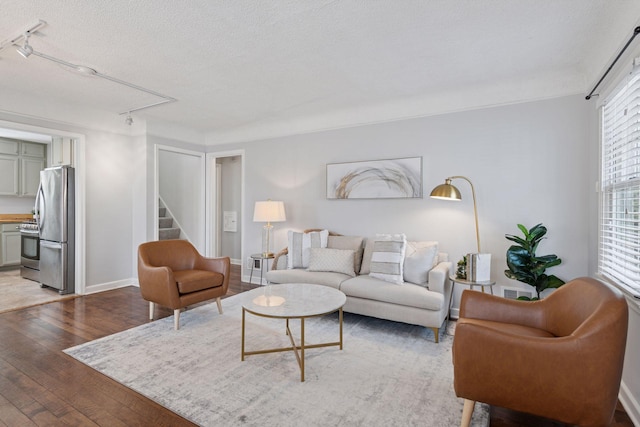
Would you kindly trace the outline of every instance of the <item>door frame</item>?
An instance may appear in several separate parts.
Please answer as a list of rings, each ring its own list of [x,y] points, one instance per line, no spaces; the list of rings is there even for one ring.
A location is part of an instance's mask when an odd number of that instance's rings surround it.
[[[159,175],[160,171],[159,162],[159,150],[188,155],[199,158],[199,166],[200,180],[206,179],[207,172],[206,167],[205,153],[161,144],[154,144],[154,226],[153,230],[154,232],[153,239],[158,241],[159,235]],[[207,190],[206,181],[199,195],[201,205],[205,208],[203,212],[204,216],[203,221],[199,221],[199,226],[200,232],[206,232],[207,225],[206,198],[206,194]],[[205,233],[205,239],[202,243],[205,249],[207,246],[206,234]],[[203,248],[197,248],[200,250]]]
[[[206,220],[205,240],[207,256],[217,256],[216,251],[216,219],[218,198],[216,166],[216,160],[219,158],[232,157],[240,157],[241,167],[241,203],[240,214],[238,220],[241,225],[240,229],[241,235],[241,264],[244,264],[245,255],[242,234],[244,229],[245,195],[245,149],[232,150],[215,152],[208,152],[206,155],[206,162],[207,166],[206,171]]]
[[[83,296],[86,292],[86,208],[86,156],[85,152],[86,144],[85,135],[80,133],[66,131],[54,128],[50,128],[25,124],[3,120],[0,120],[0,127],[2,128],[47,135],[52,137],[56,136],[67,137],[71,139],[73,154],[73,158],[72,165],[75,169],[75,219],[76,223],[75,234],[75,294]]]

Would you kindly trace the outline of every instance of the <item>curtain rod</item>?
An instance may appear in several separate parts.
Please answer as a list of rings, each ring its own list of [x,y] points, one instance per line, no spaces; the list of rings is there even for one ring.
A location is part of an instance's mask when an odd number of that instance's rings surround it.
[[[604,79],[608,74],[619,59],[634,39],[640,32],[640,26],[635,28],[633,33],[627,42],[621,50],[608,68],[600,79],[596,84],[589,94],[584,99],[589,100],[593,95],[595,91]],[[598,94],[594,95],[598,97]]]

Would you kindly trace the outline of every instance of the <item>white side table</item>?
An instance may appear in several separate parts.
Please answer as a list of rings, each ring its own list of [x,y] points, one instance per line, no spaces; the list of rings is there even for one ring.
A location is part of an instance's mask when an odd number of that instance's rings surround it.
[[[250,255],[252,262],[255,260],[261,260],[260,265],[260,283],[262,286],[263,274],[264,268],[266,263],[266,269],[267,273],[269,270],[268,259],[274,259],[274,254],[267,254],[259,253]],[[252,283],[252,277],[254,268],[253,264],[252,266],[250,276],[250,283]]]
[[[468,281],[470,280],[456,278],[456,275],[450,275],[449,278],[452,283],[452,291],[450,300],[449,309],[447,313],[447,322],[450,317],[450,312],[452,305],[453,297],[456,283],[462,285],[469,286],[472,291],[475,285],[481,287],[482,292],[485,293],[485,287],[489,287],[491,294],[494,295],[493,290],[493,286],[497,283],[494,281]]]

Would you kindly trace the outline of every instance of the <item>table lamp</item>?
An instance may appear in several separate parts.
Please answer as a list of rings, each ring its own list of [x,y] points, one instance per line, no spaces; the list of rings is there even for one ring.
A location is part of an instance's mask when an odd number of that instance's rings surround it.
[[[262,253],[264,257],[273,256],[273,253],[271,247],[272,241],[271,237],[273,227],[272,222],[282,222],[286,220],[284,204],[282,201],[276,201],[269,200],[265,201],[259,201],[255,202],[253,222],[266,222],[263,228],[262,239]]]

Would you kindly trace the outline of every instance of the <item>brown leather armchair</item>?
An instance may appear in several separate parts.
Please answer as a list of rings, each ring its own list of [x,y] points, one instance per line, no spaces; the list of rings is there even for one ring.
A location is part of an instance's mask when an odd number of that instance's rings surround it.
[[[533,302],[509,300],[473,291],[464,290],[453,344],[454,388],[457,396],[465,399],[461,426],[468,426],[473,411],[475,400],[580,426],[608,426],[613,416],[619,391],[625,350],[628,321],[627,303],[620,291],[591,278],[579,278],[567,283],[542,300]]]
[[[223,313],[220,297],[224,296],[228,289],[230,270],[230,261],[229,257],[215,258],[206,258],[201,256],[191,243],[185,240],[161,240],[141,244],[138,249],[138,278],[142,297],[150,303],[149,318],[153,321],[154,307],[155,303],[174,309],[174,327],[178,331],[180,311],[187,306],[212,299],[216,299],[219,313]]]

